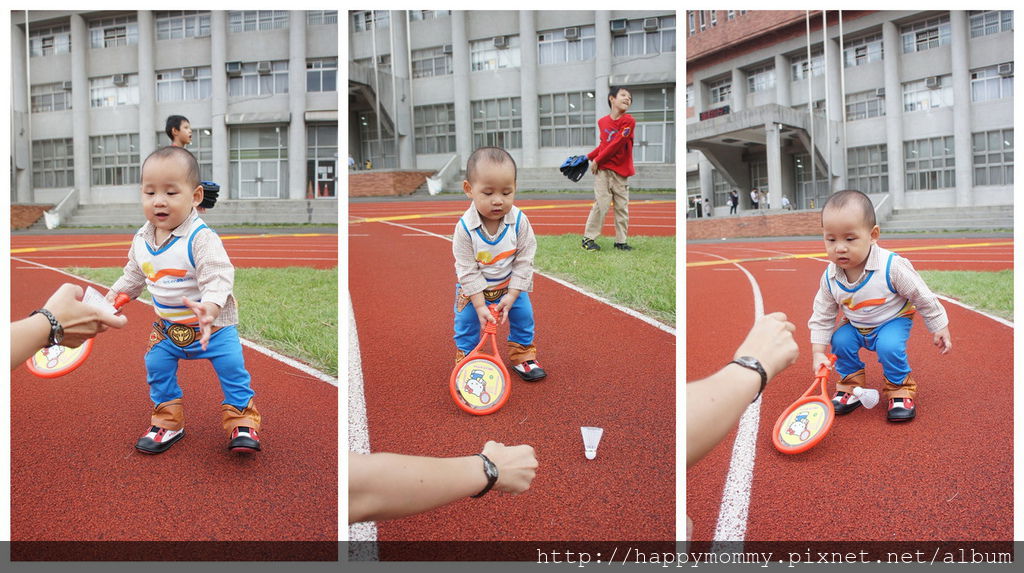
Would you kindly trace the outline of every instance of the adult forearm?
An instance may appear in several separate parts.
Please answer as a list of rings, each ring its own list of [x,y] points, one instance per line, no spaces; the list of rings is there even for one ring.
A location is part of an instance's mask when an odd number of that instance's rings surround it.
[[[686,384],[687,402],[687,467],[691,466],[703,457],[733,429],[741,416],[757,395],[760,385],[760,376],[756,372],[736,364],[729,364],[707,378]]]
[[[49,320],[43,314],[37,314],[11,324],[11,369],[15,368],[30,357],[38,350],[48,343],[51,328]]]

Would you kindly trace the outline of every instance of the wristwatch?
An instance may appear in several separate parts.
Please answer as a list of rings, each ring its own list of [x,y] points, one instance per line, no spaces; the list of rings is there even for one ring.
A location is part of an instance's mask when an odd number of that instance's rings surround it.
[[[767,373],[761,364],[756,358],[749,356],[740,356],[729,363],[734,363],[757,372],[761,377],[761,383],[759,391],[752,402],[756,401],[760,396],[766,386],[768,379]]]
[[[30,315],[30,317],[36,314],[42,314],[49,320],[51,327],[50,336],[49,334],[47,347],[58,345],[62,343],[64,335],[64,329],[52,313],[44,308],[33,311]]]
[[[498,478],[498,470],[494,463],[482,453],[477,454],[483,461],[483,469],[488,481],[487,485],[476,495],[470,496],[473,498],[480,498],[492,489]]]

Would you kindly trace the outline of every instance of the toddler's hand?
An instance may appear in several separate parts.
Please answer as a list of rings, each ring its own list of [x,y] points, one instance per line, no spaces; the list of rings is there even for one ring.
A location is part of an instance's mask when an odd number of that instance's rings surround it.
[[[200,340],[201,348],[205,351],[207,348],[209,339],[212,332],[212,323],[219,313],[215,310],[220,308],[210,303],[203,303],[192,301],[186,297],[182,297],[182,301],[187,307],[191,309],[198,319],[200,327]]]
[[[479,320],[481,329],[485,327],[488,322],[497,322],[490,310],[488,306],[485,304],[479,307],[473,306],[476,312]]]
[[[504,324],[508,319],[509,312],[517,297],[510,292],[503,297],[501,301],[497,304],[496,309],[501,316],[500,324]]]
[[[821,366],[830,366],[830,361],[828,355],[824,353],[820,352],[814,352],[812,356],[812,371],[815,376],[818,372]]]
[[[948,354],[952,348],[952,344],[948,327],[935,332],[933,336],[933,344],[939,348],[940,354]]]

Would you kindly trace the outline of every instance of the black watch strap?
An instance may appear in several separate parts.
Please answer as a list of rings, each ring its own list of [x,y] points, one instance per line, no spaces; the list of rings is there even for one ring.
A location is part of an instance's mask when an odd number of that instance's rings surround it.
[[[56,318],[51,312],[44,308],[33,311],[29,316],[31,317],[37,314],[42,314],[47,318],[51,326],[51,330],[48,339],[48,347],[60,344],[63,338],[63,328]]]
[[[482,453],[477,454],[483,461],[483,468],[488,480],[487,485],[477,494],[470,497],[474,498],[480,498],[492,489],[498,478],[498,470],[494,463]]]
[[[755,371],[761,376],[761,384],[758,393],[752,401],[755,402],[760,396],[766,386],[768,379],[765,369],[757,359],[750,356],[742,356],[730,362]]]

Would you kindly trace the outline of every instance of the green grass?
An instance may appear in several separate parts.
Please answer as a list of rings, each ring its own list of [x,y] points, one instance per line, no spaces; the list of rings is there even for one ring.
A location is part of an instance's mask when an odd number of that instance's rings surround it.
[[[950,271],[918,271],[932,291],[958,300],[973,307],[1013,321],[1014,286],[1012,269],[994,272]]]
[[[321,270],[304,267],[284,268],[236,268],[234,295],[239,304],[240,316],[239,332],[241,336],[286,355],[299,359],[332,376],[338,376],[338,269]],[[69,268],[67,272],[110,286],[121,274],[122,268]],[[150,300],[148,291],[139,298]]]
[[[674,326],[676,313],[675,294],[675,237],[629,237],[629,243],[635,250],[627,252],[613,249],[611,237],[598,239],[603,250],[596,252],[586,252],[580,248],[581,237],[577,233],[558,236],[537,236],[539,245],[535,261],[537,270],[565,280],[608,299]]]

